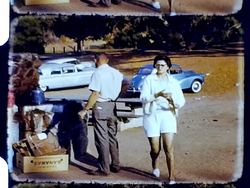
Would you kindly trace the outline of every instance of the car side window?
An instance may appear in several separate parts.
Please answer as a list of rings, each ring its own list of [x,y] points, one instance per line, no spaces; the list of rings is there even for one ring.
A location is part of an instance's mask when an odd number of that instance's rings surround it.
[[[56,75],[61,74],[61,69],[59,68],[55,69],[54,68],[51,72],[51,75]]]
[[[63,72],[64,74],[73,73],[75,72],[75,68],[73,67],[65,67],[64,69],[63,67]]]
[[[65,63],[76,64],[74,65],[78,64],[78,61],[77,60],[72,60],[74,61],[68,61]]]
[[[83,70],[79,68],[77,68],[77,72],[83,72]]]
[[[177,67],[172,67],[170,70],[170,74],[177,74],[181,73],[181,70]]]
[[[147,68],[142,68],[139,70],[139,74],[150,74],[152,70],[153,69]]]

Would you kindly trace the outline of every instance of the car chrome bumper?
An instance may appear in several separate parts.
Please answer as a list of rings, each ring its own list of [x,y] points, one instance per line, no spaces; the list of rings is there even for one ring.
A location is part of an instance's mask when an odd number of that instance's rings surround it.
[[[134,88],[130,88],[125,92],[134,93],[140,93],[140,90]]]

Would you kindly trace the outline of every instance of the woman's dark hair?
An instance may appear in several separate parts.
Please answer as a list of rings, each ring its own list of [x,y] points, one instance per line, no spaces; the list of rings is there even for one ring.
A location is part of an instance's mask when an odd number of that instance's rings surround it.
[[[165,61],[169,68],[173,67],[172,66],[172,64],[170,58],[166,56],[161,55],[157,55],[154,59],[153,67],[155,68],[155,66],[157,62],[157,61],[161,60]]]

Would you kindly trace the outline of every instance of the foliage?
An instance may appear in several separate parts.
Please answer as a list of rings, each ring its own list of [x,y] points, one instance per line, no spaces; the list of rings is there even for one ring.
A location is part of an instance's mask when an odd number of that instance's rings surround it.
[[[20,16],[14,30],[14,50],[20,52],[33,52],[40,53],[46,43],[59,41],[60,37],[64,36],[71,39],[77,43],[77,51],[81,51],[82,41],[90,39],[91,40],[101,39],[106,41],[109,47],[115,49],[132,48],[145,50],[150,49],[172,51],[203,49],[209,48],[215,45],[225,45],[231,42],[235,42],[242,41],[242,37],[244,33],[237,16],[232,15],[224,16],[206,16],[202,15],[190,16],[179,16],[171,17],[167,16],[159,17],[114,16],[101,16],[97,15],[86,16],[70,15],[72,16],[56,15],[48,15],[44,16]]]
[[[172,39],[170,44],[179,44],[187,49],[202,49],[207,48],[213,45],[221,45],[226,44],[229,42],[237,42],[242,40],[243,31],[239,22],[232,16],[205,16],[190,16],[163,18],[168,21],[169,25],[171,31],[170,36]]]
[[[82,41],[88,38],[91,39],[99,39],[105,36],[103,35],[108,33],[108,29],[107,25],[109,17],[101,16],[81,16],[74,15],[67,17],[61,16],[56,19],[54,23],[54,31],[56,35],[60,37],[60,36],[64,35],[75,40],[78,45],[76,46],[78,47],[77,51],[81,51],[81,41]]]
[[[188,49],[204,49],[216,44],[226,44],[229,42],[237,42],[242,40],[243,31],[239,22],[235,17],[231,16],[191,16],[171,17],[163,16],[163,18],[153,17],[115,17],[109,25],[112,27],[112,33],[111,35],[113,39],[109,38],[109,45],[111,45],[115,48],[128,48],[153,49],[163,49],[169,51],[176,51]]]
[[[13,51],[16,52],[28,52],[43,53],[44,51],[43,44],[44,46],[42,31],[39,20],[37,19],[33,16],[21,16],[18,20],[14,29],[14,31],[13,38],[11,42],[13,45]]]

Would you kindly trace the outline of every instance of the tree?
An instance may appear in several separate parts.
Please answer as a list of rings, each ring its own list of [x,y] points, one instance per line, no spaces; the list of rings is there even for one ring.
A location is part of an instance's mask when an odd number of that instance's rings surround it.
[[[77,44],[77,51],[81,51],[81,45],[82,41],[88,38],[89,39],[99,39],[103,37],[110,32],[110,30],[108,26],[107,28],[108,20],[111,18],[104,16],[81,16],[73,15],[66,18],[62,17],[64,16],[60,16],[55,20],[54,25],[54,30],[55,34],[59,37],[63,35],[64,35],[75,40]]]
[[[113,22],[109,24],[111,24],[113,28],[113,36],[114,42],[110,43],[113,47],[118,48],[136,48],[145,49],[156,48],[158,49],[165,45],[166,45],[166,40],[168,33],[168,25],[164,22],[166,21],[161,19],[158,17],[120,17],[113,19]]]
[[[230,42],[235,42],[242,41],[242,39],[244,32],[242,28],[241,24],[235,17],[231,16],[227,16],[226,18],[225,16],[225,23],[224,25],[225,29],[223,37],[224,40]]]
[[[167,18],[169,23],[169,27],[171,31],[171,36],[177,35],[177,33],[181,34],[184,41],[187,49],[196,49],[194,48],[200,49],[207,48],[215,44],[220,45],[226,44],[226,43],[234,41],[238,41],[242,39],[243,30],[242,30],[240,22],[233,16],[207,16],[201,15],[203,16],[195,16],[173,17]],[[177,42],[172,41],[175,43]]]
[[[27,52],[44,53],[44,45],[42,29],[41,29],[39,20],[37,19],[33,16],[22,16],[17,19],[16,24],[13,28],[14,30],[13,34],[10,40],[12,44],[14,53],[15,52]]]
[[[58,19],[58,16],[52,15],[43,15],[41,16],[35,16],[35,18],[37,18],[39,20],[40,26],[42,29],[43,36],[43,40],[46,44],[49,43],[54,42],[58,42],[59,40],[59,39],[55,34],[53,30],[54,23],[56,19],[57,17]]]

